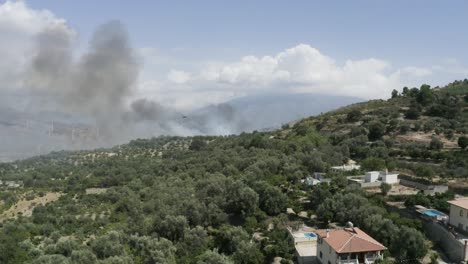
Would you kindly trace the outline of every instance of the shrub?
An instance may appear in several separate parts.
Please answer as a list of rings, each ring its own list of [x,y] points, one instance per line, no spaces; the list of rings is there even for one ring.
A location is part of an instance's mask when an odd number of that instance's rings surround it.
[[[360,120],[362,116],[362,112],[357,109],[353,109],[347,114],[346,119],[349,122],[356,122]]]
[[[373,141],[382,138],[385,132],[385,126],[379,121],[374,121],[370,123],[369,128],[368,138]]]

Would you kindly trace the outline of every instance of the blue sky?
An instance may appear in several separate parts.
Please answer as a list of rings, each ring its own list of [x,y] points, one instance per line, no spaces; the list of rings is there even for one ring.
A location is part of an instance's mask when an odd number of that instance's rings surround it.
[[[196,59],[233,59],[249,54],[263,55],[273,53],[300,43],[307,43],[332,56],[341,59],[356,59],[364,57],[376,57],[393,61],[397,64],[404,64],[418,62],[422,64],[448,58],[457,58],[464,61],[468,60],[468,30],[467,1],[433,1],[429,0],[401,1],[226,1],[117,1],[106,0],[94,1],[89,0],[71,1],[43,0],[39,1],[27,1],[31,7],[48,9],[59,16],[64,18],[79,32],[87,36],[99,25],[113,19],[121,20],[126,26],[136,46],[154,46],[163,50],[184,49],[191,50],[185,54]]]
[[[76,45],[78,53],[86,51],[88,40],[98,26],[111,20],[121,20],[129,33],[132,45],[143,61],[139,80],[136,86],[135,97],[147,96],[175,107],[188,108],[225,101],[234,97],[265,92],[313,92],[348,95],[366,98],[387,98],[392,89],[424,83],[439,85],[468,76],[468,15],[468,1],[403,0],[381,1],[362,0],[350,1],[154,1],[145,0],[139,1],[84,0],[75,1],[42,0],[38,1],[25,1],[26,5],[13,12],[25,9],[42,21],[43,17],[36,12],[48,9],[55,19],[65,19],[67,27],[77,33]],[[21,18],[13,16],[14,23],[21,24]],[[3,25],[0,17],[0,31]],[[6,1],[0,1],[5,6]]]

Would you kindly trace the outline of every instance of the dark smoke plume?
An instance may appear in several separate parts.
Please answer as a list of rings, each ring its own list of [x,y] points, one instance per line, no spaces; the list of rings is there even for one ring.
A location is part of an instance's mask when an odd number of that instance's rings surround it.
[[[27,103],[22,112],[4,111],[0,118],[0,133],[3,138],[22,138],[18,140],[7,140],[11,142],[22,142],[23,144],[9,144],[0,141],[0,146],[15,153],[14,157],[23,157],[21,153],[30,152],[26,156],[62,149],[92,148],[119,144],[137,137],[146,137],[166,135],[223,134],[237,132],[238,119],[234,110],[228,106],[218,107],[214,112],[193,114],[188,117],[168,107],[146,99],[141,99],[130,102],[130,98],[135,94],[136,84],[140,69],[137,57],[130,44],[128,34],[120,22],[114,21],[99,27],[93,35],[86,51],[82,54],[74,53],[75,33],[63,26],[49,28],[38,34],[34,40],[35,51],[22,80],[25,89],[23,98]],[[5,154],[0,150],[0,162]],[[7,104],[3,109],[9,109]]]
[[[125,111],[125,99],[132,94],[138,76],[139,68],[135,54],[130,46],[127,33],[119,22],[111,22],[100,27],[93,35],[87,52],[75,61],[73,61],[73,54],[71,46],[73,36],[69,32],[59,28],[48,29],[37,36],[37,52],[31,64],[31,68],[26,79],[26,85],[31,88],[33,92],[40,93],[51,97],[60,109],[68,113],[89,116],[93,118],[99,130],[108,140],[119,134],[114,132],[123,127],[121,123],[122,115]]]

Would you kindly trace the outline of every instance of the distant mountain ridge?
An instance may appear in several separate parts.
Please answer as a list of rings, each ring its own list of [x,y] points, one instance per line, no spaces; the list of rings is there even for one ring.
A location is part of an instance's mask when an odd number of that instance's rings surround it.
[[[278,128],[282,125],[286,123],[333,110],[351,104],[364,101],[364,99],[355,97],[305,93],[297,94],[262,94],[242,97],[234,99],[218,105],[211,105],[194,111],[192,115],[199,116],[215,116],[219,121],[226,120],[230,120],[234,122],[243,122],[233,129],[235,133],[247,132],[255,130],[272,129]]]
[[[289,122],[312,116],[364,100],[354,97],[336,96],[316,94],[261,94],[237,98],[218,105],[211,105],[194,111],[186,116],[176,112],[172,113],[169,119],[161,121],[162,133],[149,136],[158,136],[163,134],[172,135],[222,135],[239,134],[243,132],[274,130]],[[94,123],[79,117],[53,112],[27,113],[5,108],[0,108],[0,149],[0,162],[37,155],[55,150],[90,149],[107,145],[98,141]],[[148,124],[157,124],[158,121],[147,121]],[[134,138],[141,137],[140,135],[130,135]]]

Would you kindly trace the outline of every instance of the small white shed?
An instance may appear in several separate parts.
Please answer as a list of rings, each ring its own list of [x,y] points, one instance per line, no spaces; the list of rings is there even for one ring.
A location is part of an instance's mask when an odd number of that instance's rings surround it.
[[[381,175],[381,181],[386,183],[389,184],[397,184],[399,182],[398,179],[398,174],[394,173],[383,172]]]
[[[374,182],[378,180],[379,176],[379,172],[377,171],[369,171],[371,172],[367,172],[365,176],[365,182],[369,183],[370,182]]]

